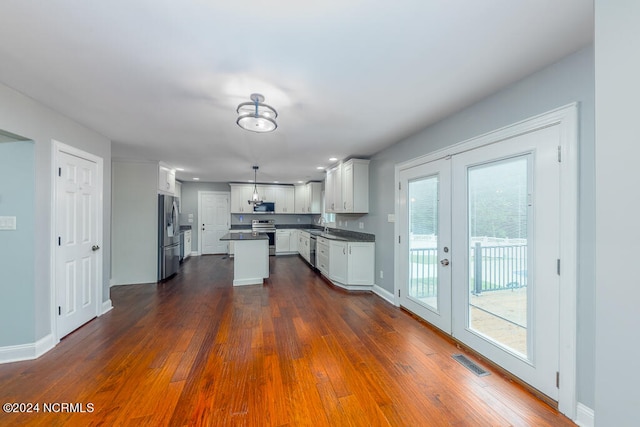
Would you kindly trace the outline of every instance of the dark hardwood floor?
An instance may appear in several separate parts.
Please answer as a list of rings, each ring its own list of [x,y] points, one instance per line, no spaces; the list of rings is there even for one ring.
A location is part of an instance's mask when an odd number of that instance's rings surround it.
[[[110,292],[115,309],[65,337],[55,348],[37,360],[0,365],[0,402],[39,403],[39,413],[0,414],[0,425],[111,425],[330,426],[573,426],[572,422],[493,370],[490,376],[478,377],[452,359],[451,354],[460,352],[454,345],[398,308],[369,293],[347,293],[331,287],[297,257],[270,257],[271,275],[263,286],[232,287],[233,261],[221,256],[205,256],[188,259],[177,276],[165,283],[114,287]],[[65,402],[87,413],[43,413],[44,404]]]

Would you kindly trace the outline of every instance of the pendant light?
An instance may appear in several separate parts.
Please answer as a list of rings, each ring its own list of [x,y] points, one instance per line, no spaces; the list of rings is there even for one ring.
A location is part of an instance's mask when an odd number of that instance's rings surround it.
[[[253,204],[254,206],[258,206],[262,204],[262,201],[259,196],[257,188],[257,171],[260,167],[256,165],[254,167],[253,165],[254,175],[254,188],[251,200],[248,200],[248,204]]]
[[[237,110],[238,116],[236,123],[242,128],[249,131],[262,133],[274,131],[277,127],[277,124],[275,120],[278,115],[275,109],[264,103],[264,96],[257,93],[250,95],[251,102],[245,102],[238,105]]]

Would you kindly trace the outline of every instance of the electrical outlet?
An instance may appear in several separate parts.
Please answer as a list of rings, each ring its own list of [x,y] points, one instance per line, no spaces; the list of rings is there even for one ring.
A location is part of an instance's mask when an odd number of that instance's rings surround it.
[[[342,226],[342,222],[340,219],[338,222],[338,226],[342,227],[340,226]]]
[[[239,218],[239,222],[243,222],[243,215],[240,215]]]
[[[300,218],[297,218],[297,222],[300,223]]]
[[[359,229],[364,229],[364,222],[359,222]]]
[[[383,270],[380,270],[380,275],[379,273],[380,279],[383,279]]]
[[[345,219],[344,224],[344,226],[347,227],[348,225],[348,223]]]

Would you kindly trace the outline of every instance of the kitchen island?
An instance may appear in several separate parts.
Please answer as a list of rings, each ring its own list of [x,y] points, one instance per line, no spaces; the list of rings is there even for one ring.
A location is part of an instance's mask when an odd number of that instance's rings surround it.
[[[264,233],[241,233],[231,232],[224,235],[220,240],[225,241],[233,241],[235,254],[234,263],[234,277],[233,286],[258,284],[262,284],[264,279],[269,277],[269,237]]]

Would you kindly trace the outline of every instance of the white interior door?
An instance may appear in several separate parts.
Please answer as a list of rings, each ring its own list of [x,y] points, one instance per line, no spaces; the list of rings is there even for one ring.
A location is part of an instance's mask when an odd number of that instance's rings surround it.
[[[201,254],[224,254],[228,253],[228,242],[224,241],[219,241],[221,237],[228,232],[230,218],[229,193],[223,192],[199,192],[199,210]]]
[[[56,195],[55,205],[56,227],[55,280],[57,312],[57,336],[61,338],[98,315],[97,302],[101,296],[97,295],[101,276],[99,259],[100,253],[98,210],[100,206],[97,170],[96,162],[59,150],[56,156],[57,160]]]
[[[451,271],[449,265],[451,241],[450,189],[451,185],[450,174],[451,162],[447,159],[441,159],[400,171],[400,189],[399,193],[401,209],[400,228],[400,256],[403,261],[400,274],[402,286],[399,292],[400,304],[444,331],[451,334]]]

